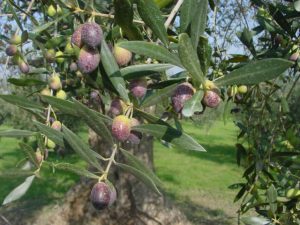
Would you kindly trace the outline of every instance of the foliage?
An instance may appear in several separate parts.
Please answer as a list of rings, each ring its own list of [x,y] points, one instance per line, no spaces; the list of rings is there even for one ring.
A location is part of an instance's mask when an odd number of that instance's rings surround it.
[[[244,176],[246,182],[239,184],[240,188],[235,200],[241,199],[240,215],[254,209],[261,217],[245,217],[243,221],[246,224],[267,224],[271,223],[278,224],[299,224],[298,206],[299,202],[297,192],[299,188],[299,172],[298,168],[299,158],[299,118],[297,114],[297,89],[299,77],[299,61],[296,56],[294,67],[288,73],[272,81],[251,86],[246,95],[232,97],[236,105],[236,124],[240,129],[237,146],[237,163],[245,167]],[[261,1],[252,1],[258,7],[257,18],[259,25],[256,29],[265,31],[264,35],[259,37],[265,45],[259,48],[252,45],[252,41],[255,37],[254,30],[245,33],[239,38],[251,52],[254,58],[258,58],[275,55],[294,60],[291,56],[299,50],[299,27],[293,25],[297,19],[297,13],[292,4],[277,4]]]
[[[249,152],[239,144],[239,157],[243,152],[248,158],[249,167],[245,172],[247,180],[236,198],[244,196],[240,213],[246,212],[250,205],[244,201],[257,203],[247,197],[257,181],[262,182],[259,178],[262,173],[269,180],[263,180],[265,190],[264,197],[268,199],[257,212],[274,220],[278,219],[277,213],[294,214],[289,208],[278,207],[276,176],[280,177],[281,173],[273,174],[269,171],[276,166],[271,160],[274,146],[277,142],[275,137],[281,130],[281,122],[294,122],[275,119],[288,112],[283,96],[278,99],[277,92],[285,83],[274,81],[294,79],[284,71],[293,66],[294,77],[299,65],[287,59],[290,53],[298,53],[297,28],[293,22],[297,16],[293,6],[277,5],[263,1],[253,1],[259,8],[257,18],[259,26],[252,31],[246,28],[238,34],[240,40],[253,56],[234,55],[226,59],[217,49],[212,53],[209,38],[205,33],[207,25],[207,13],[213,12],[216,18],[216,6],[213,1],[183,1],[178,1],[166,9],[170,14],[165,22],[163,12],[153,0],[117,1],[105,1],[101,3],[92,1],[60,1],[42,2],[24,2],[17,4],[12,0],[2,2],[4,12],[10,13],[19,28],[12,37],[3,36],[3,40],[19,47],[17,52],[6,49],[7,55],[13,55],[12,62],[17,65],[22,73],[35,76],[49,84],[39,93],[31,93],[36,97],[30,98],[13,95],[1,95],[0,98],[35,115],[37,132],[31,134],[38,142],[37,149],[26,148],[29,156],[36,155],[38,163],[30,157],[33,164],[32,173],[37,177],[41,168],[52,163],[46,159],[49,149],[69,146],[84,160],[92,166],[97,172],[80,171],[72,165],[62,164],[58,168],[78,173],[102,182],[108,182],[110,166],[116,166],[134,175],[159,194],[161,193],[158,178],[129,152],[122,150],[122,142],[135,140],[144,134],[153,135],[167,145],[173,145],[186,150],[205,151],[201,144],[182,130],[180,119],[187,117],[193,119],[194,115],[205,114],[208,108],[216,108],[222,100],[234,101],[243,107],[241,121],[238,125],[242,130],[240,137],[247,137]],[[61,120],[61,115],[70,115],[83,122],[106,140],[110,147],[111,155],[108,159],[94,151],[65,124],[58,128],[53,126],[53,120]],[[297,44],[295,49],[287,43],[274,44],[269,40],[278,34],[291,43]],[[256,48],[253,40],[255,35],[263,31],[265,35],[262,47]],[[132,86],[142,80],[147,82],[147,93],[142,96],[136,93],[146,88],[142,85]],[[32,80],[21,79],[12,81],[18,85],[33,85]],[[24,18],[28,18],[30,26],[25,30],[24,22],[18,15],[24,12]],[[115,156],[122,153],[127,162],[117,162]],[[170,75],[167,69],[171,64],[176,72]],[[174,21],[176,14],[180,17],[178,27]],[[29,11],[36,13],[40,19],[36,20]],[[291,135],[297,134],[297,130],[292,126]],[[25,45],[31,50],[26,52],[21,51]],[[133,124],[133,118],[139,119],[138,124]],[[280,110],[275,106],[280,102]],[[225,105],[225,114],[229,111]],[[115,11],[115,17],[110,16]],[[78,67],[74,65],[78,60]],[[153,113],[159,111],[163,114]]]

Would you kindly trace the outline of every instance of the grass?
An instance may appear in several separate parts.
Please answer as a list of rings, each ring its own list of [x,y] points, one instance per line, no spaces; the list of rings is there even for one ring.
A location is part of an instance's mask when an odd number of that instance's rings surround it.
[[[225,126],[222,121],[217,121],[208,129],[203,126],[197,127],[191,123],[185,123],[183,127],[185,131],[197,139],[205,148],[207,152],[203,153],[188,151],[177,149],[167,149],[157,142],[155,144],[155,155],[154,153],[156,172],[165,185],[169,195],[177,200],[184,210],[196,224],[233,224],[232,220],[238,207],[232,203],[237,190],[228,189],[229,185],[241,181],[241,169],[237,167],[235,153],[236,129],[232,123]]]
[[[178,149],[169,149],[165,147],[157,141],[155,144],[154,157],[156,172],[159,177],[164,183],[168,196],[174,199],[191,220],[196,224],[234,224],[231,218],[234,217],[237,206],[233,204],[233,200],[236,190],[231,190],[227,187],[232,184],[240,181],[242,171],[236,166],[234,145],[237,131],[233,124],[228,123],[225,127],[221,121],[217,121],[208,129],[203,126],[198,127],[191,123],[184,123],[183,129],[197,139],[207,150],[207,152],[200,152],[186,151]],[[66,192],[75,182],[79,180],[78,176],[62,171],[58,171],[54,175],[50,169],[43,169],[41,179],[36,179],[26,195],[21,200],[37,200],[40,204],[43,200],[47,204],[63,197]],[[9,168],[12,168],[25,157],[19,148],[15,139],[4,138],[0,140],[0,171],[4,171]],[[24,180],[24,178],[6,178],[0,177],[0,203],[10,191]],[[65,157],[65,161],[81,166],[86,166],[75,154],[69,157]],[[61,160],[61,156],[52,154],[51,159],[55,161]],[[79,135],[87,137],[86,132],[82,131]]]

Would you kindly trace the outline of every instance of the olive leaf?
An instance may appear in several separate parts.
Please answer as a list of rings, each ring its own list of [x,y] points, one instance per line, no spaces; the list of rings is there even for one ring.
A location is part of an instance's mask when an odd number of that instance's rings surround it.
[[[246,225],[266,225],[270,224],[271,221],[265,218],[259,217],[244,217],[240,219],[242,220],[241,221]]]
[[[80,176],[82,176],[93,179],[97,179],[100,178],[96,175],[85,169],[81,167],[79,167],[69,163],[56,163],[58,164],[52,163],[48,163],[48,165],[56,169],[61,170],[68,171],[76,174]]]
[[[35,177],[35,175],[33,175],[28,177],[27,177],[25,181],[21,184],[18,186],[7,195],[2,204],[3,205],[5,205],[19,199],[20,198],[24,195],[25,195],[28,190],[30,187]]]
[[[140,180],[141,181],[148,187],[159,195],[161,195],[161,194],[155,183],[148,175],[141,171],[131,166],[124,164],[120,163],[116,163],[116,165],[125,171],[130,173]]]
[[[34,124],[40,132],[46,136],[51,140],[58,145],[62,147],[65,147],[65,145],[63,137],[63,133],[52,128],[37,121],[33,121]]]
[[[170,97],[178,85],[177,83],[171,85],[161,89],[159,89],[155,91],[151,94],[146,96],[143,100],[141,104],[142,107],[146,107],[157,104],[158,103],[162,102],[163,99]]]
[[[195,112],[201,112],[203,109],[201,102],[202,99],[204,94],[203,91],[200,90],[194,94],[192,98],[185,102],[184,106],[182,110],[182,114],[186,117],[190,117],[194,115]]]
[[[137,126],[133,127],[133,131],[134,130],[144,133],[147,133],[152,135],[162,140],[172,144],[180,148],[180,149],[189,150],[200,151],[205,152],[206,150],[196,141],[190,136],[189,135],[170,126],[163,125],[161,124],[144,124]]]
[[[30,131],[26,130],[10,129],[6,130],[0,130],[0,137],[10,137],[14,138],[25,137],[29,137],[35,135],[35,132]]]
[[[163,72],[175,66],[171,65],[172,64],[139,64],[141,65],[136,65],[128,66],[124,68],[123,67],[120,71],[125,80],[134,79],[146,76],[148,76],[161,72]]]
[[[155,3],[153,0],[133,0],[135,1],[137,5],[137,9],[141,17],[146,24],[146,25],[150,27],[154,34],[166,45],[169,43],[168,38],[167,32],[164,26],[164,22],[159,8]]]
[[[96,168],[102,171],[102,169],[96,158],[94,154],[91,153],[92,151],[87,144],[84,143],[79,137],[66,127],[63,124],[62,129],[62,131],[64,135],[64,138],[76,153],[83,159],[87,162],[92,165]]]
[[[200,87],[200,84],[204,84],[205,80],[203,73],[200,66],[200,62],[198,58],[197,53],[192,44],[190,37],[185,33],[179,35],[179,41],[178,50],[180,58],[182,64],[186,69],[189,73],[192,78],[194,83],[196,87]]]
[[[204,34],[205,28],[206,28],[207,14],[208,4],[208,0],[198,0],[194,6],[193,4],[194,11],[197,13],[194,13],[193,18],[191,22],[191,39],[193,47],[196,49],[199,43],[199,37]]]
[[[128,165],[129,165],[141,171],[150,177],[157,186],[160,187],[162,186],[162,183],[152,170],[145,166],[145,163],[143,162],[131,153],[130,152],[126,150],[121,148],[120,150],[121,152],[125,157]]]
[[[33,148],[25,143],[21,142],[20,144],[19,142],[19,145],[22,151],[26,154],[28,158],[35,166],[36,167],[38,168],[39,167],[39,163],[36,157],[35,150],[34,152]]]
[[[268,58],[270,59],[265,59],[252,62],[240,68],[235,70],[229,74],[215,81],[215,84],[219,86],[233,85],[248,84],[257,84],[261,82],[273,79],[277,77],[287,70],[287,69],[293,65],[293,62],[286,60],[278,58]]]
[[[0,98],[12,104],[20,107],[34,110],[38,112],[42,112],[44,109],[45,108],[41,105],[37,103],[30,100],[28,100],[28,98],[22,96],[12,95],[0,95]]]
[[[143,41],[125,41],[119,43],[119,46],[135,53],[141,55],[147,56],[157,60],[179,66],[181,66],[181,63],[177,55],[176,55],[172,53],[166,48],[162,46],[156,44]]]
[[[113,145],[114,142],[111,133],[102,119],[96,111],[92,110],[85,106],[81,103],[75,100],[74,99],[74,103],[77,111],[79,115],[90,128],[91,128],[99,135],[109,144]]]
[[[122,98],[126,101],[129,101],[128,92],[127,94],[126,85],[124,79],[121,74],[119,68],[113,55],[106,42],[102,40],[101,49],[101,61],[104,68],[108,76],[114,87]]]
[[[48,83],[46,82],[41,80],[33,79],[21,79],[13,78],[9,78],[7,81],[12,84],[16,85],[17,86],[35,86],[44,85]]]

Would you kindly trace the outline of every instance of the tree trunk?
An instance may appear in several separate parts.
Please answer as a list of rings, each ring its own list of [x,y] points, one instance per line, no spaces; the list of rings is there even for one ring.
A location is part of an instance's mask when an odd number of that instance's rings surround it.
[[[85,179],[83,179],[67,193],[62,205],[58,205],[52,209],[47,208],[40,212],[38,218],[29,224],[42,225],[81,225],[86,224],[91,225],[95,224],[100,225],[190,225],[183,213],[173,206],[171,202],[164,197],[159,196],[150,190],[143,184],[131,175],[124,172],[113,166],[110,172],[109,180],[115,185],[118,195],[116,203],[111,207],[102,211],[98,211],[94,209],[89,199],[91,189],[95,182]],[[153,169],[153,137],[144,135],[143,139],[139,145],[134,147],[128,144],[124,148],[131,151],[145,162],[149,167]],[[104,155],[108,156],[110,148],[94,132],[90,131],[90,144],[94,150]],[[117,161],[122,162],[121,154],[118,154]]]

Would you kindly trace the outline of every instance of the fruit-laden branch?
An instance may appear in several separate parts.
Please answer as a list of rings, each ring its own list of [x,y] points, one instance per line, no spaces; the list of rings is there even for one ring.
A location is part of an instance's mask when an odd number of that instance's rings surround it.
[[[22,20],[25,20],[27,16],[27,15],[31,10],[35,1],[36,0],[31,0],[31,2],[29,4],[27,9],[26,10],[26,14],[23,14],[22,16]],[[6,58],[5,68],[4,66],[5,71],[7,70],[7,66],[9,62],[9,57]],[[19,26],[15,33],[15,36],[20,30]]]

